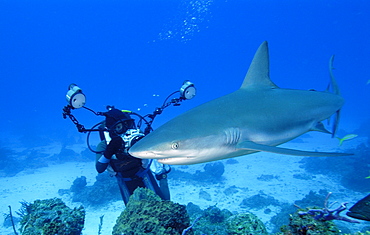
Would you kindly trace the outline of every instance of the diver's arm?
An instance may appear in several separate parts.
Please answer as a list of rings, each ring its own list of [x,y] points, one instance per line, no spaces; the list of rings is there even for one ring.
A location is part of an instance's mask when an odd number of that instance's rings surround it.
[[[118,152],[118,151],[122,145],[123,140],[119,137],[115,137],[117,138],[113,138],[107,146],[106,150],[104,151],[104,155],[101,156],[96,163],[96,169],[98,173],[100,173],[104,172],[107,168],[109,164],[110,160],[115,153]]]
[[[106,141],[104,140],[97,145],[96,151],[99,152],[96,155],[96,169],[98,173],[102,173],[107,167],[104,163],[104,156],[103,154],[107,147]],[[102,157],[102,161],[101,159]],[[108,162],[109,164],[109,161]]]
[[[109,164],[110,160],[111,159],[108,159],[103,156],[101,156],[101,157],[96,163],[96,169],[98,173],[103,173],[107,168]]]

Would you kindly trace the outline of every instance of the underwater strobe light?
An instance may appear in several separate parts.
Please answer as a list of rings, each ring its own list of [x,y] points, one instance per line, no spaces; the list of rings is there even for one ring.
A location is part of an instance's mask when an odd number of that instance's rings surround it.
[[[75,84],[71,84],[67,93],[66,96],[67,101],[72,108],[76,109],[80,108],[84,106],[86,102],[86,98],[81,89]]]
[[[193,98],[196,94],[196,90],[194,84],[188,80],[186,80],[183,84],[181,88],[180,89],[180,94],[182,99],[188,100]]]

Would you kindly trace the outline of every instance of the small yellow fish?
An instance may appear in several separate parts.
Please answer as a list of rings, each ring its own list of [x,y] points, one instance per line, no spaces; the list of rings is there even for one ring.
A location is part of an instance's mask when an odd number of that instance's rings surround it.
[[[350,134],[346,135],[342,138],[337,137],[337,138],[340,142],[339,141],[339,146],[341,146],[343,142],[343,141],[352,139],[358,136],[357,134]]]

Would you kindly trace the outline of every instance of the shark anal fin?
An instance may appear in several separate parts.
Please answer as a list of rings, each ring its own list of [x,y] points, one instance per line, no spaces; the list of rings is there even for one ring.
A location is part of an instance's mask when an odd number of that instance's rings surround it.
[[[237,144],[236,148],[239,149],[245,149],[259,151],[270,152],[274,153],[287,155],[304,156],[316,157],[345,156],[351,155],[353,154],[345,153],[325,152],[315,152],[298,150],[271,146],[259,144],[250,141],[246,141],[238,144]]]
[[[311,128],[311,131],[317,131],[325,133],[332,134],[331,132],[327,130],[322,122],[318,122],[315,126],[316,127]]]

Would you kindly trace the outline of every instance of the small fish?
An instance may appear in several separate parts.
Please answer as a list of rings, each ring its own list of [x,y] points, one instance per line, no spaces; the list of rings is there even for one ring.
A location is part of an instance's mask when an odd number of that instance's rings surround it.
[[[342,138],[337,137],[337,138],[340,142],[339,141],[339,146],[341,146],[343,142],[343,141],[352,139],[358,136],[357,134],[350,134],[346,135]]]
[[[368,85],[370,84],[370,78],[367,82],[367,86]]]

